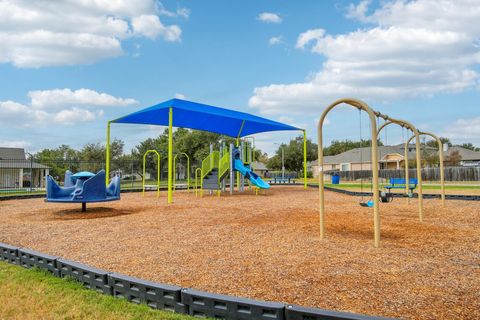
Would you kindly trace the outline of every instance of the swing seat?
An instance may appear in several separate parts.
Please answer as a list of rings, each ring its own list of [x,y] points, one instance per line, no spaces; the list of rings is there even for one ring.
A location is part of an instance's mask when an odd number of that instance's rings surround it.
[[[379,197],[381,202],[384,203],[388,203],[393,201],[393,197],[392,193],[388,192],[382,192],[384,191],[380,192],[380,196]]]
[[[360,202],[360,204],[359,202],[360,206],[365,207],[373,207],[374,205],[374,201],[372,200],[370,200],[366,202]]]

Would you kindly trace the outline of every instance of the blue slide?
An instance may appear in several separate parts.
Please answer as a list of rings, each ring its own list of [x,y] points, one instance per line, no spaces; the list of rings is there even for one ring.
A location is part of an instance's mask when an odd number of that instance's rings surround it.
[[[270,185],[264,181],[255,173],[249,168],[245,166],[241,160],[235,158],[234,163],[234,169],[238,171],[244,176],[251,181],[251,183],[259,188],[264,189],[269,189]]]

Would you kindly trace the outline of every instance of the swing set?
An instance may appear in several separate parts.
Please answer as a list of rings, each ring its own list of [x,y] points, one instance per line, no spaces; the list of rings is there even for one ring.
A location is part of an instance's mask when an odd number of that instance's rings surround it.
[[[389,124],[396,124],[402,127],[402,140],[404,140],[403,133],[404,129],[411,131],[413,135],[405,145],[405,195],[408,201],[411,196],[409,180],[408,165],[408,146],[411,140],[415,139],[416,157],[416,172],[418,183],[418,201],[419,221],[423,222],[423,192],[422,187],[421,164],[420,135],[428,135],[436,139],[439,149],[440,164],[441,166],[442,204],[445,205],[443,169],[443,144],[435,135],[419,131],[414,125],[407,121],[403,120],[395,119],[374,110],[364,102],[360,100],[351,98],[344,98],[335,101],[324,110],[318,123],[318,158],[319,172],[318,176],[319,192],[320,239],[325,239],[325,219],[324,172],[323,167],[324,163],[323,146],[323,127],[327,114],[338,105],[345,104],[349,105],[359,110],[359,127],[360,141],[362,141],[362,121],[361,117],[362,111],[367,112],[370,122],[371,137],[369,146],[371,150],[371,160],[372,180],[370,186],[371,199],[364,201],[365,194],[363,190],[363,151],[360,152],[361,172],[361,197],[360,206],[373,208],[374,218],[374,246],[379,248],[380,240],[380,217],[379,202],[388,203],[393,200],[393,194],[389,191],[380,191],[379,176],[378,138],[382,129],[386,128]],[[379,126],[379,118],[384,120],[383,126]]]

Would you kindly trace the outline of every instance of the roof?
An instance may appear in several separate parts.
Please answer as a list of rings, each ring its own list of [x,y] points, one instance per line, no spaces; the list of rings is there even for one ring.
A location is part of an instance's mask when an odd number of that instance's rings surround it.
[[[25,159],[25,153],[23,148],[16,148],[4,147],[0,147],[0,160],[3,159],[14,159],[16,160]]]
[[[453,152],[458,151],[462,161],[476,161],[480,160],[480,152],[470,150],[460,146],[452,146],[448,148],[448,149],[444,154],[447,156]]]
[[[32,162],[29,160],[23,160],[19,159],[21,160],[0,160],[0,169],[31,169],[29,168],[36,169],[48,169],[51,168],[45,165],[34,162]]]
[[[333,156],[324,156],[324,164],[356,163],[367,162],[371,162],[371,147],[363,147],[361,148],[355,148]],[[386,155],[393,154],[400,154],[403,158],[404,152],[404,145],[398,145],[396,146],[378,146],[379,160],[383,159]],[[412,160],[415,156],[415,152],[410,147],[408,155]],[[315,160],[317,161],[312,162],[312,165],[317,165],[319,160]]]
[[[111,121],[113,123],[124,123],[139,124],[158,125],[169,126],[169,109],[172,108],[173,114],[173,126],[212,132],[232,137],[242,137],[257,133],[273,131],[294,130],[302,130],[302,129],[278,122],[246,113],[198,103],[179,99],[172,99]]]

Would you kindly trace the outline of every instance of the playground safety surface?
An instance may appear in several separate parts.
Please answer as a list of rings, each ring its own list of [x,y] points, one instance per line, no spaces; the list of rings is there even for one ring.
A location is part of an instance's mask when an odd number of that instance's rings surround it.
[[[417,200],[396,199],[391,203],[381,205],[381,248],[373,248],[373,222],[371,209],[358,206],[359,198],[326,191],[326,240],[319,240],[318,207],[318,192],[316,188],[288,187],[274,187],[265,195],[241,194],[196,198],[194,194],[183,191],[174,193],[174,204],[166,205],[166,191],[158,199],[152,191],[143,198],[140,193],[122,194],[122,201],[90,205],[87,213],[81,214],[79,205],[44,203],[42,199],[0,201],[0,242],[21,246],[85,263],[100,268],[150,280],[213,292],[328,309],[383,316],[419,319],[480,318],[480,204],[474,201],[449,201],[444,209],[438,199],[425,200],[424,223],[418,221]]]

